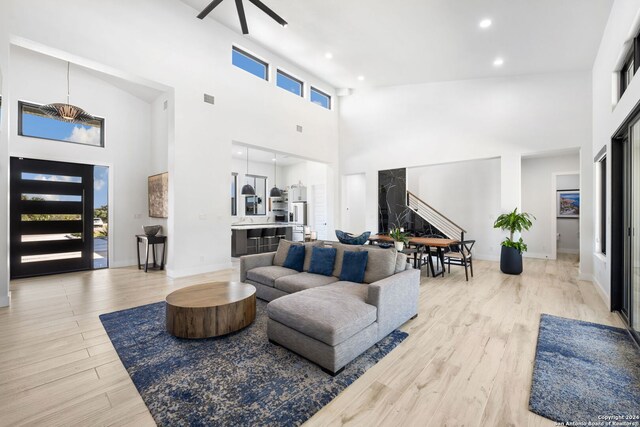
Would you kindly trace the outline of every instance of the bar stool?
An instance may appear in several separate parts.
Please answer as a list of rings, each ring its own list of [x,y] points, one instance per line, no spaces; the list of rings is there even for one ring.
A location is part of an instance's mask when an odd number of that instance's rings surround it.
[[[263,229],[263,236],[262,234],[263,239],[267,240],[269,241],[265,242],[265,246],[267,247],[267,251],[271,251],[272,250],[272,246],[274,242],[274,239],[277,239],[277,228],[267,228]]]
[[[261,247],[261,241],[263,233],[263,229],[259,228],[257,229],[251,229],[247,230],[247,240],[249,241],[253,241],[255,246],[255,254],[260,253]]]
[[[286,227],[278,227],[276,230],[276,237],[278,238],[278,242],[280,240],[286,239]]]

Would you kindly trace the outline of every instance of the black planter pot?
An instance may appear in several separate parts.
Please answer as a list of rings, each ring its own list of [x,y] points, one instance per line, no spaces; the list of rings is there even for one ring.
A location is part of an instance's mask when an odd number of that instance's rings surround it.
[[[500,264],[500,268],[502,272],[506,274],[517,275],[521,274],[523,270],[522,259],[522,255],[517,249],[509,247],[502,246]]]

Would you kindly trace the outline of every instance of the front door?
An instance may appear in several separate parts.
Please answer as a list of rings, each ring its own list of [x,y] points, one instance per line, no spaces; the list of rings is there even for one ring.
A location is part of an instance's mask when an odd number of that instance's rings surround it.
[[[18,278],[93,269],[93,241],[94,179],[94,166],[88,165],[17,158],[11,158],[10,197],[10,262],[11,278]]]

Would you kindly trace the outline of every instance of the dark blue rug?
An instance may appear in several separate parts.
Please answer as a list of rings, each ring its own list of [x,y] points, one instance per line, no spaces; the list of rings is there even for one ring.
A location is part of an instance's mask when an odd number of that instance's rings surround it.
[[[598,324],[574,320],[543,314],[541,317],[529,407],[531,411],[564,425],[609,425],[640,425],[640,352],[626,330]],[[631,424],[607,424],[608,421],[622,422],[631,422]],[[604,417],[624,417],[616,419]]]
[[[165,303],[161,302],[103,315],[100,318],[121,360],[158,425],[165,426],[211,426],[215,425],[236,426],[274,425],[295,426],[303,423],[392,350],[409,335],[403,332],[395,331],[348,365],[341,374],[333,377],[323,372],[318,366],[283,348],[269,343],[266,334],[266,303],[258,299],[256,321],[243,330],[225,337],[200,340],[186,340],[173,337],[165,331]]]

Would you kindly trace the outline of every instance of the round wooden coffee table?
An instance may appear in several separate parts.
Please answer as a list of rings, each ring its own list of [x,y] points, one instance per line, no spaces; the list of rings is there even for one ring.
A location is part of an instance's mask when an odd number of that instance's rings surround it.
[[[255,287],[244,283],[228,282],[215,282],[186,287],[173,292],[166,297],[166,323],[167,331],[176,337],[193,339],[215,337],[237,331],[249,325],[255,320],[256,312],[256,306]]]

